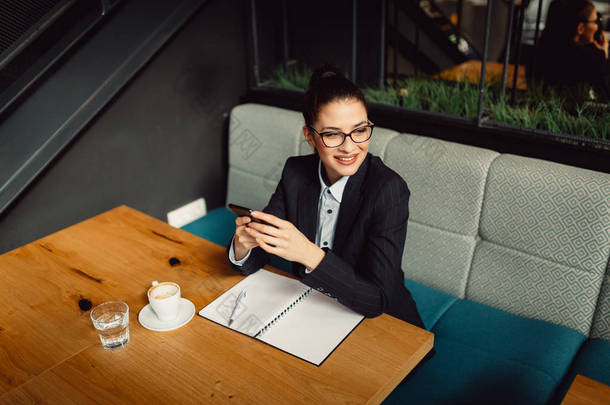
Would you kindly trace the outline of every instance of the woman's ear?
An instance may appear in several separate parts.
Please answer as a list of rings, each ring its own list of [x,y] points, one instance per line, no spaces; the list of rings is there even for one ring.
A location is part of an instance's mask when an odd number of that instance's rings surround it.
[[[313,131],[306,125],[302,128],[302,130],[304,135],[307,142],[310,146],[311,147],[315,149],[315,143]]]
[[[579,36],[583,34],[585,30],[585,23],[581,22],[579,22],[577,26],[577,33]]]

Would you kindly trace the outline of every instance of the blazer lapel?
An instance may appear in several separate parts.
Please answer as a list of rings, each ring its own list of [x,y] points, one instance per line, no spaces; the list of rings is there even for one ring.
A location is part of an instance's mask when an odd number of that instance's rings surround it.
[[[349,178],[343,194],[338,217],[333,244],[333,249],[338,255],[342,252],[353,224],[359,211],[363,195],[361,190],[367,172],[370,159],[370,154],[368,154],[356,173]]]
[[[317,165],[318,159],[315,159],[315,177],[311,176],[314,180],[309,181],[299,190],[298,203],[297,223],[296,226],[311,242],[315,243],[317,219],[318,213],[318,203],[320,191],[320,186],[317,174]]]

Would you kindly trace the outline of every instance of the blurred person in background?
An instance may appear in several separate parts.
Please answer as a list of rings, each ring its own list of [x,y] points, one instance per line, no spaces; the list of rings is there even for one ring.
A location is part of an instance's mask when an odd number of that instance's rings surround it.
[[[608,59],[608,41],[603,32],[601,20],[593,3],[588,0],[554,0],[550,5],[545,28],[539,44],[535,77],[542,80],[545,84],[564,90],[584,85],[593,88],[595,98],[599,101],[610,101],[610,69]]]

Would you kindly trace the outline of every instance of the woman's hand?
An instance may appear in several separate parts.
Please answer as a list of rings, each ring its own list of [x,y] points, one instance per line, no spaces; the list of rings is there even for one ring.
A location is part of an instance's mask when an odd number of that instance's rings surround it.
[[[600,38],[601,41],[599,43],[595,38],[593,41],[594,45],[599,49],[603,51],[604,51],[605,57],[607,59],[608,59],[609,49],[609,44],[604,32],[602,31]]]
[[[254,222],[248,224],[246,231],[256,242],[261,248],[267,252],[281,257],[287,260],[297,262],[302,264],[309,269],[314,270],[323,259],[325,252],[309,240],[290,222],[260,211],[252,211],[253,217],[264,221],[271,225],[262,224]]]
[[[238,261],[244,258],[247,254],[249,250],[259,245],[258,244],[253,236],[250,235],[247,231],[247,227],[251,220],[248,216],[242,216],[235,219],[236,228],[234,240],[234,255],[236,260]]]

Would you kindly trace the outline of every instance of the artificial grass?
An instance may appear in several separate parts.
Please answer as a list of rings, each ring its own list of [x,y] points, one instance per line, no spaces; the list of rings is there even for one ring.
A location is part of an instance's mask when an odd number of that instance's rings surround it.
[[[523,128],[546,131],[557,134],[569,134],[593,139],[610,141],[610,109],[608,105],[590,102],[588,89],[583,87],[562,94],[552,89],[548,89],[541,85],[534,86],[524,92],[519,93],[518,102],[514,105],[508,104],[507,97],[501,98],[499,85],[494,83],[485,87],[484,106],[484,116],[488,120]],[[412,77],[388,83],[384,89],[370,88],[363,89],[367,101],[425,111],[442,113],[471,119],[477,116],[478,108],[479,86],[468,82],[451,82],[425,77]],[[294,90],[306,90],[311,71],[308,67],[300,68],[294,66],[280,67],[274,70],[264,85]]]

